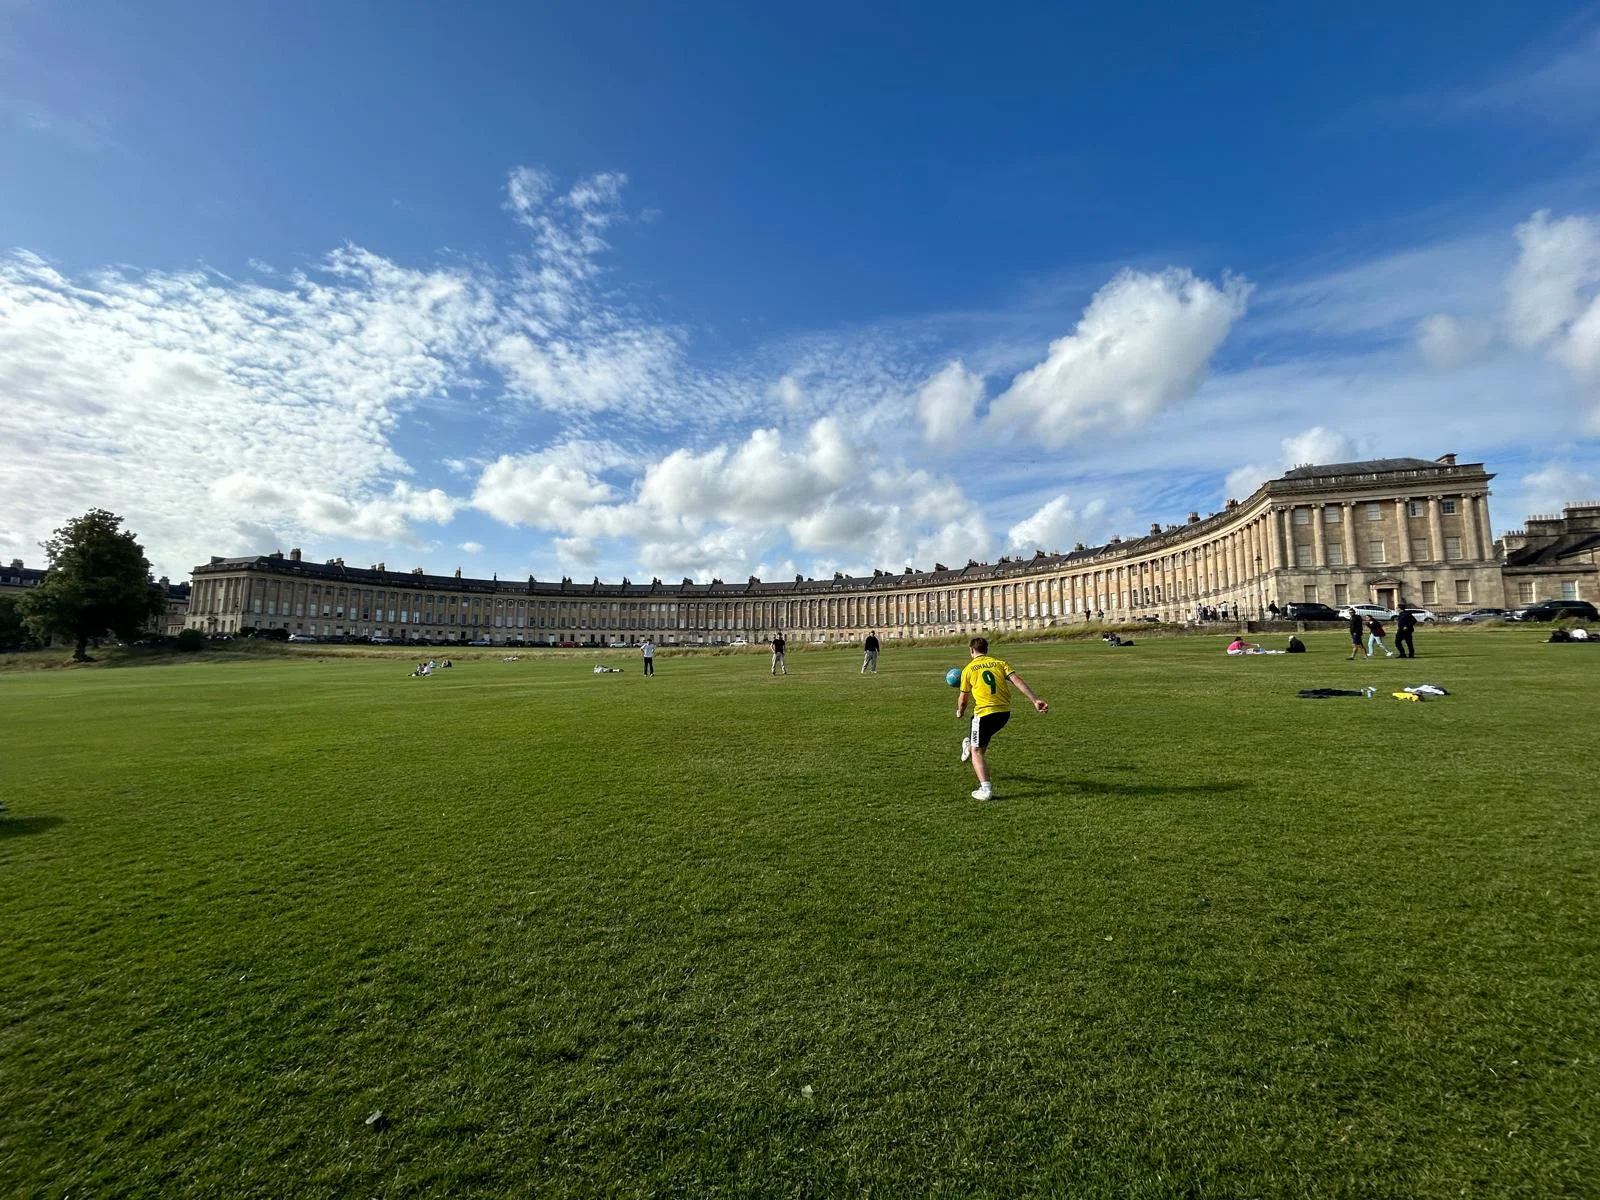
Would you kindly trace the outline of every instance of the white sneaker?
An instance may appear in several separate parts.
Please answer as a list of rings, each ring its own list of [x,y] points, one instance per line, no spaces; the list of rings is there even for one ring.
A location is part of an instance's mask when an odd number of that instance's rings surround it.
[[[976,800],[983,801],[987,801],[993,799],[993,794],[992,785],[985,783],[971,793],[971,797]]]
[[[970,737],[963,737],[961,744],[961,750],[960,761],[964,763],[970,760],[971,754],[971,742]]]

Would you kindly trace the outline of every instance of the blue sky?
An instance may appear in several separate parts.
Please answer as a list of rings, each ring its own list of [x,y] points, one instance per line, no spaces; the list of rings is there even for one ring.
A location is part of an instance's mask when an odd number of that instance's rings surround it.
[[[302,546],[308,555],[488,575],[736,578],[921,566],[1091,542],[1206,511],[1298,461],[1454,451],[1496,469],[1496,526],[1600,492],[1600,8],[1456,3],[1309,14],[1269,5],[970,6],[530,5],[85,3],[0,0],[0,438],[14,450],[0,484],[0,555],[35,561],[51,527],[95,504],[126,514],[159,569],[176,576],[207,556]]]

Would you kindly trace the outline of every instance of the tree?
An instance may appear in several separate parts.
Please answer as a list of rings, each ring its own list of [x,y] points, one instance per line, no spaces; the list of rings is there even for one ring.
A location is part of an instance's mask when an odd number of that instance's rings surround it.
[[[75,641],[74,661],[87,661],[87,640],[111,633],[128,640],[138,636],[151,619],[165,612],[166,599],[161,589],[151,581],[149,564],[133,533],[121,530],[122,518],[104,510],[95,509],[59,528],[44,546],[49,562],[44,582],[24,595],[20,605],[23,617],[39,639],[61,636]]]
[[[9,596],[0,596],[0,651],[12,651],[24,648],[31,643],[32,639],[19,611],[20,606],[16,598]]]

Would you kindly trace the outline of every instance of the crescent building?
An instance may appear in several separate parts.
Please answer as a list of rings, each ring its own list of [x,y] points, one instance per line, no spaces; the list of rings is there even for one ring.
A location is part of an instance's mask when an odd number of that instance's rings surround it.
[[[868,629],[890,637],[1033,629],[1090,621],[1187,620],[1200,608],[1255,618],[1273,602],[1416,604],[1453,610],[1506,603],[1506,568],[1492,535],[1488,505],[1490,472],[1448,454],[1434,460],[1399,458],[1294,468],[1206,518],[1192,512],[1182,525],[1152,525],[1144,536],[990,563],[817,579],[663,582],[477,579],[389,569],[305,560],[298,550],[241,558],[216,558],[194,569],[188,625],[213,634],[272,628],[322,638],[376,637],[407,641],[601,645],[652,638],[666,645],[761,641],[780,631],[789,639],[824,641],[860,638]],[[1544,583],[1593,598],[1593,548],[1586,571],[1571,563],[1573,582]],[[1521,571],[1516,600],[1540,588],[1537,571]]]

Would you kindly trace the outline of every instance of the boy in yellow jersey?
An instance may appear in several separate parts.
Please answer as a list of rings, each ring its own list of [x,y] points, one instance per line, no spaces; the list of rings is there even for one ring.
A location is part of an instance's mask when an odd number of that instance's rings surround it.
[[[992,738],[1009,720],[1011,704],[1010,688],[1013,684],[1032,704],[1040,716],[1049,713],[1049,703],[1036,697],[1025,682],[1005,661],[989,655],[987,639],[975,636],[969,643],[970,661],[962,671],[956,712],[958,719],[964,718],[970,697],[975,709],[969,736],[963,738],[961,759],[972,762],[979,785],[971,794],[974,799],[986,801],[993,798],[993,790],[986,759],[986,750]]]

